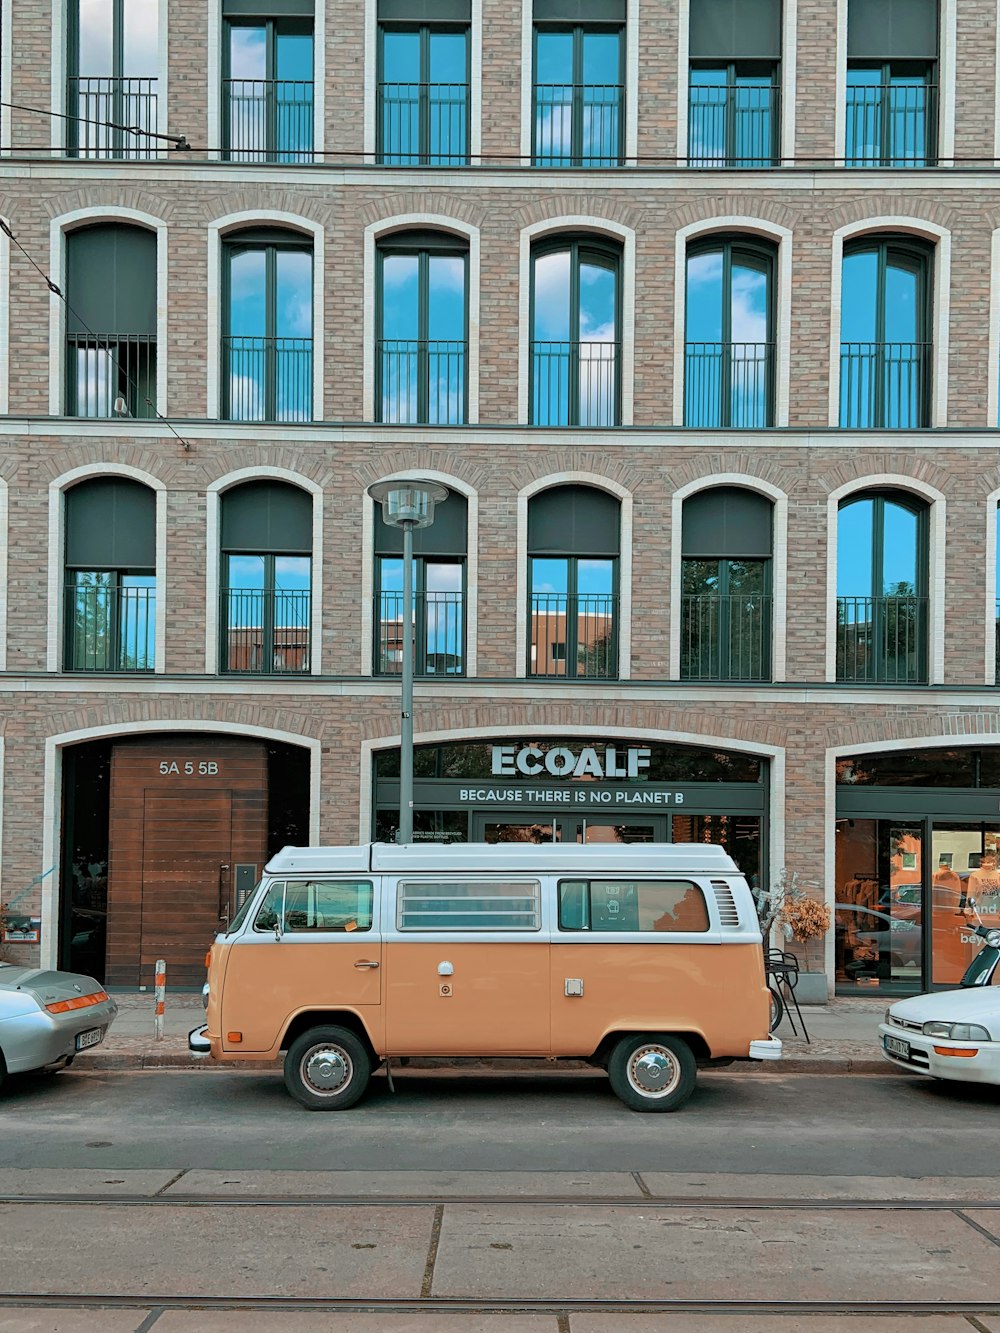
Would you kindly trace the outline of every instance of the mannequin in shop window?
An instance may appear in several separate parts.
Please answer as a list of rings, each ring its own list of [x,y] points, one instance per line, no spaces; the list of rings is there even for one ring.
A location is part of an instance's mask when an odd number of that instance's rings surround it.
[[[946,907],[952,903],[955,910],[962,911],[966,904],[966,892],[961,877],[945,861],[941,861],[933,877],[933,897],[935,906],[940,905]]]
[[[997,866],[997,857],[995,852],[983,852],[980,867],[971,871],[959,905],[959,910],[964,910],[967,902],[967,896],[975,899],[977,903],[991,913],[996,911],[1000,897],[1000,871]]]

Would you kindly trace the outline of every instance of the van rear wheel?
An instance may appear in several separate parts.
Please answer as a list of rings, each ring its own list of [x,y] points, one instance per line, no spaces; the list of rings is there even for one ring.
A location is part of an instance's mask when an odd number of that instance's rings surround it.
[[[286,1053],[284,1065],[284,1080],[289,1093],[304,1106],[312,1110],[342,1110],[354,1105],[364,1093],[370,1080],[371,1062],[363,1043],[350,1030],[331,1026],[311,1028],[294,1040]]]
[[[655,1034],[625,1037],[613,1048],[608,1070],[612,1090],[632,1110],[665,1112],[679,1109],[689,1098],[695,1087],[697,1072],[695,1059],[690,1047],[683,1039],[675,1036]]]

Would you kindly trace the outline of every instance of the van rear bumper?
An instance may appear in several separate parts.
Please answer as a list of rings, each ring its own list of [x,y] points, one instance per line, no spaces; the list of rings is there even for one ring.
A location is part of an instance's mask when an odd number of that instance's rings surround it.
[[[773,1037],[767,1039],[756,1040],[750,1041],[749,1058],[759,1060],[781,1060],[783,1047],[780,1039]]]

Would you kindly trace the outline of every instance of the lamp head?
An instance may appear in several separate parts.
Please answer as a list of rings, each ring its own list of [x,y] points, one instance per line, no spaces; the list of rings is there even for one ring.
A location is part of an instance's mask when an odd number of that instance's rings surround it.
[[[450,492],[445,487],[433,482],[405,479],[395,481],[380,482],[368,487],[368,494],[382,506],[383,521],[389,526],[398,527],[425,528],[433,523],[435,505],[444,501]]]

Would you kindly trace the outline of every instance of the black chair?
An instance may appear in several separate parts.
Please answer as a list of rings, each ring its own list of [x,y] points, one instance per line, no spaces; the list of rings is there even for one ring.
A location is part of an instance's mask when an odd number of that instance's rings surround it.
[[[794,1009],[802,1028],[802,1034],[810,1045],[811,1043],[796,995],[796,988],[799,977],[799,965],[796,955],[790,952],[774,949],[767,949],[765,957],[767,974],[769,983],[773,982],[785,1004],[785,1009],[794,1034],[799,1035],[791,1010]]]

